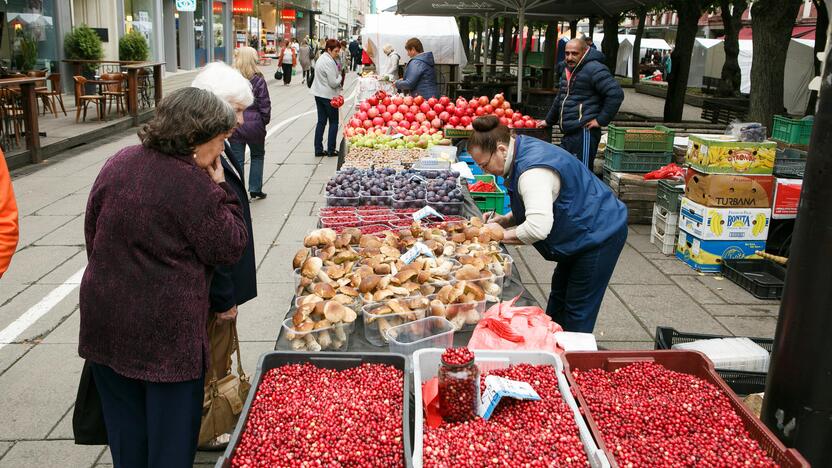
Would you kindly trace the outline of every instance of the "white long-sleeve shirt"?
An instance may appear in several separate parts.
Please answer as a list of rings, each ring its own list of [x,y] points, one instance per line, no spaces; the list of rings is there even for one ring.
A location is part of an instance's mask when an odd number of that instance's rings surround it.
[[[381,76],[390,76],[391,81],[395,81],[399,78],[398,69],[400,58],[399,54],[395,51],[392,51],[386,58],[384,63],[384,67],[379,74]]]
[[[516,234],[518,239],[525,244],[530,244],[545,239],[551,231],[554,223],[553,205],[559,194],[561,183],[561,179],[558,173],[548,168],[537,167],[528,170],[519,177],[517,191],[525,206],[525,221],[516,227]],[[504,176],[507,180],[510,176],[514,157],[515,141],[512,137],[509,144],[504,169]]]

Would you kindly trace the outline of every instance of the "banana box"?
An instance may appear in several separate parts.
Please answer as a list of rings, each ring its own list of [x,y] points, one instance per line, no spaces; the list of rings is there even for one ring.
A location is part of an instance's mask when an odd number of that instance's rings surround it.
[[[765,250],[766,241],[756,240],[749,241],[737,240],[724,241],[716,240],[704,240],[696,237],[684,231],[680,231],[676,248],[676,257],[696,270],[703,272],[720,272],[723,259],[754,259],[759,258],[755,252]]]
[[[771,216],[771,208],[719,208],[707,207],[697,203],[685,197],[682,201],[679,222],[679,228],[697,237],[704,240],[766,240]]]
[[[772,175],[774,166],[777,146],[775,141],[753,142],[742,142],[730,135],[690,135],[685,160],[688,165],[698,171],[711,174],[747,174]]]
[[[774,192],[775,180],[773,176],[765,175],[715,174],[705,174],[691,169],[686,172],[685,196],[695,202],[710,207],[733,208],[767,208],[772,206]]]

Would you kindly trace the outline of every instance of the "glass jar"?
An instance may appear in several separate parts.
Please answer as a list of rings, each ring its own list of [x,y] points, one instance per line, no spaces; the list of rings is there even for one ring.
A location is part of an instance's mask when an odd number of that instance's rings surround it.
[[[439,406],[440,414],[445,422],[460,422],[470,420],[477,416],[480,399],[480,373],[472,354],[470,361],[460,364],[451,364],[442,359],[438,374],[438,386]]]

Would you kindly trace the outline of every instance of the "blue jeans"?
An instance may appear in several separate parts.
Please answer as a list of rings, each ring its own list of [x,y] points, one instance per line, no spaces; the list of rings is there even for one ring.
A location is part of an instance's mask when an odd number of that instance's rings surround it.
[[[250,150],[251,163],[249,173],[249,178],[248,189],[250,193],[262,192],[262,185],[265,151],[264,144],[256,143],[230,143],[231,148],[235,158],[241,168],[244,168],[245,152],[246,145]]]
[[[323,137],[324,129],[328,123],[329,127],[327,146],[327,152],[331,153],[335,153],[338,127],[339,110],[331,106],[329,99],[316,96],[315,98],[318,118],[315,132],[314,149],[316,153],[323,153]]]
[[[156,383],[128,378],[118,374],[109,367],[90,362],[97,389],[99,393],[114,466],[129,468],[140,467],[190,468],[193,464],[198,442],[204,394],[204,378],[176,383]]]
[[[589,168],[590,172],[594,172],[594,162],[602,134],[601,128],[586,129],[584,128],[572,133],[563,135],[560,146],[583,162],[583,164]]]
[[[593,249],[558,262],[552,277],[551,288],[546,313],[556,322],[562,326],[565,331],[592,333],[606,289],[626,240],[628,231],[626,224],[622,229],[601,245]]]

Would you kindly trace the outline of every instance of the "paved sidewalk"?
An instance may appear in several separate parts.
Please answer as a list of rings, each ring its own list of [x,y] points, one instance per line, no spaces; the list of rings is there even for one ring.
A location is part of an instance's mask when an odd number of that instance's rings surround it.
[[[109,466],[111,459],[104,447],[79,447],[72,443],[71,415],[82,362],[77,353],[79,319],[77,287],[66,283],[85,265],[83,215],[89,189],[106,158],[125,146],[138,143],[134,129],[103,140],[98,147],[74,149],[38,168],[25,168],[12,174],[21,214],[21,242],[10,270],[0,282],[0,331],[64,289],[71,291],[44,314],[10,344],[0,343],[0,403],[0,467],[16,468],[49,466],[76,467]],[[253,374],[259,354],[272,349],[280,322],[292,296],[292,279],[288,262],[307,231],[315,227],[324,185],[335,170],[335,158],[315,158],[312,145],[315,119],[314,101],[300,82],[287,87],[274,82],[266,69],[273,106],[273,125],[279,127],[266,143],[265,190],[269,198],[252,203],[259,297],[240,308],[239,329],[245,370]],[[685,331],[772,336],[778,309],[777,302],[757,300],[728,281],[698,274],[673,258],[663,256],[648,241],[649,226],[633,226],[606,297],[596,330],[601,345],[611,348],[650,348],[656,325],[669,325]],[[532,248],[511,248],[526,286],[544,304],[553,265],[542,260]],[[195,466],[213,466],[217,453],[198,453]]]

